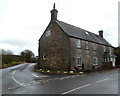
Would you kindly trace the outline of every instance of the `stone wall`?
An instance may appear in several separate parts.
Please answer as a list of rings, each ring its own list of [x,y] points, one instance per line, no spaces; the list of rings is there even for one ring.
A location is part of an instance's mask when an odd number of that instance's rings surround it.
[[[69,38],[63,31],[56,23],[57,22],[51,21],[49,25],[42,36],[39,42],[39,67],[41,68],[48,69],[63,70],[68,70],[70,62],[69,64]],[[48,30],[51,30],[51,36],[45,36],[45,32]],[[44,53],[46,55],[46,59],[44,61],[43,57]]]
[[[94,44],[93,42],[89,42],[89,49],[86,49],[86,41],[85,40],[81,40],[81,48],[77,48],[76,42],[78,42],[76,41],[80,39],[74,38],[70,38],[70,51],[71,49],[70,53],[71,69],[74,69],[74,67],[77,67],[77,57],[81,57],[82,58],[82,62],[84,65],[84,69],[87,70],[92,70],[93,68],[93,57],[97,58],[97,63],[98,63],[97,67],[99,68],[102,67],[103,63],[102,64],[103,60],[103,53],[104,55],[103,45],[97,44],[96,45],[96,50],[93,50]],[[106,49],[108,50],[107,46]]]

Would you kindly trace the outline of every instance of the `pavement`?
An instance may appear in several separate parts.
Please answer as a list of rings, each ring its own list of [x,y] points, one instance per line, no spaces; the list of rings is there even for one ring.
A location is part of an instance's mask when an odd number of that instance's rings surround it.
[[[95,72],[84,74],[84,73],[80,75],[65,75],[45,74],[32,71],[35,64],[36,63],[24,63],[26,64],[22,64],[0,70],[1,72],[2,70],[2,89],[0,89],[1,94],[5,94],[3,96],[6,94],[59,94],[62,96],[69,94],[105,94],[103,95],[109,94],[109,96],[111,95],[118,94],[118,73],[118,69],[115,69],[103,71]]]

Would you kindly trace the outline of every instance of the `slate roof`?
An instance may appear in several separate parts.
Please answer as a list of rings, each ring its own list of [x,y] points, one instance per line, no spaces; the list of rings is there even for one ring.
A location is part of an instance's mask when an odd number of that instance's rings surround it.
[[[114,47],[110,44],[103,38],[98,35],[88,31],[80,28],[66,23],[58,20],[56,20],[57,24],[63,29],[61,30],[65,30],[64,31],[68,36],[81,39],[88,41],[89,41],[100,44],[112,47]]]

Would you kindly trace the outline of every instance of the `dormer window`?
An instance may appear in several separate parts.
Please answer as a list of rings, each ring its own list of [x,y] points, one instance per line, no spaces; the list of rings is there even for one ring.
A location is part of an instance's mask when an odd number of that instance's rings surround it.
[[[77,42],[77,48],[81,48],[81,40],[77,40],[76,44]]]
[[[51,34],[51,30],[47,30],[49,31],[46,31],[45,35],[48,36],[52,35]]]
[[[90,42],[86,41],[86,49],[89,49],[89,43]]]

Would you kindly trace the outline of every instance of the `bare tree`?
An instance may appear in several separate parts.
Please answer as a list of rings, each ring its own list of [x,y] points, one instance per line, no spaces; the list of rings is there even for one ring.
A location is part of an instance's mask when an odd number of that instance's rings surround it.
[[[2,55],[14,55],[12,51],[10,50],[6,50],[2,49]]]

